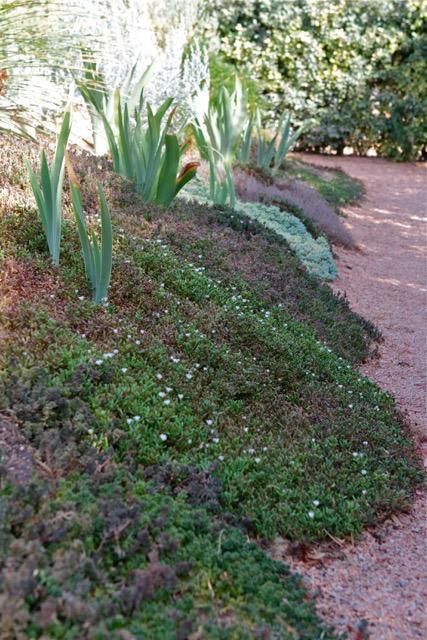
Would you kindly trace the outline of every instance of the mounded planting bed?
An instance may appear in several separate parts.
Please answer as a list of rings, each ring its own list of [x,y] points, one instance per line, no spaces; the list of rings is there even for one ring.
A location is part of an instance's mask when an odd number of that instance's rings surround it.
[[[103,181],[112,210],[115,236],[113,275],[108,306],[97,306],[89,300],[74,223],[65,221],[60,269],[51,267],[39,221],[22,178],[19,153],[3,175],[0,208],[1,268],[0,285],[1,300],[0,409],[2,420],[14,425],[33,466],[31,475],[18,483],[5,460],[1,469],[0,604],[3,637],[44,638],[232,638],[334,638],[319,622],[297,579],[248,541],[283,535],[303,542],[357,534],[365,526],[408,504],[419,474],[412,444],[406,436],[392,399],[352,367],[366,356],[378,335],[374,327],[350,311],[347,304],[306,272],[284,242],[260,226],[229,211],[179,200],[168,210],[143,204],[120,179],[109,173],[107,163],[74,157],[88,210],[92,212],[96,177]]]

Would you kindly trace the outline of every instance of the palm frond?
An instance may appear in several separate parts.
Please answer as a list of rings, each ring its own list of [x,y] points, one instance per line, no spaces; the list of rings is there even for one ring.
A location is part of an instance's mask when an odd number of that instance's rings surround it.
[[[70,89],[76,77],[84,77],[87,61],[102,50],[103,56],[110,48],[107,38],[108,28],[91,31],[90,26],[95,20],[100,24],[107,20],[113,4],[122,4],[122,0],[92,0],[88,4],[77,0],[0,0],[0,69],[6,76],[0,101],[0,129],[26,134],[41,127],[52,130],[57,116],[62,113],[69,99]]]

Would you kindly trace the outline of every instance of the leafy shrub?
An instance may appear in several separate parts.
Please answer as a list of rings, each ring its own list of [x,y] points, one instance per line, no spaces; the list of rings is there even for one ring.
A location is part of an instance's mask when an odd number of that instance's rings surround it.
[[[235,80],[236,69],[233,63],[226,60],[220,52],[216,52],[209,57],[210,81],[210,89],[211,95],[217,95],[221,87],[225,87],[229,92],[233,91]],[[268,104],[260,91],[258,82],[247,71],[244,67],[239,66],[238,70],[238,74],[244,90],[247,96],[248,106],[250,112],[255,112],[257,109],[264,110],[268,108]]]
[[[272,114],[290,110],[300,122],[315,117],[319,125],[302,138],[301,147],[319,150],[331,148],[341,153],[346,145],[352,146],[357,153],[365,153],[369,147],[380,153],[402,159],[415,158],[426,153],[427,126],[424,116],[427,107],[426,38],[423,25],[426,15],[424,0],[320,0],[316,2],[271,0],[239,0],[231,4],[225,0],[215,0],[206,7],[209,40],[218,33],[218,47],[225,61],[236,66],[259,83],[262,95],[271,107]]]

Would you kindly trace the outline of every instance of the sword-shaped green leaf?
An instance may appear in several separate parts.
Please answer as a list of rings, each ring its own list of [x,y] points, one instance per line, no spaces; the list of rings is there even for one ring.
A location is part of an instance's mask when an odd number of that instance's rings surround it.
[[[54,158],[51,168],[49,168],[44,150],[41,152],[40,182],[33,170],[27,164],[30,182],[37,205],[52,261],[55,265],[59,265],[62,222],[62,191],[64,171],[64,157],[71,129],[71,113],[67,111],[64,116],[57,142]]]

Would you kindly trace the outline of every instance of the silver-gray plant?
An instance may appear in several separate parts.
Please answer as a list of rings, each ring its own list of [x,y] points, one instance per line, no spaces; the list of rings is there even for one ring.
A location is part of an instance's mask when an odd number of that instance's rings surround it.
[[[175,96],[179,109],[176,121],[182,127],[190,116],[199,115],[206,110],[209,75],[207,56],[199,46],[188,47],[199,6],[199,0],[76,0],[70,3],[64,0],[15,0],[0,4],[0,68],[8,73],[5,94],[0,97],[0,129],[30,130],[43,123],[46,129],[63,110],[73,88],[73,82],[84,80],[86,71],[84,60],[88,53],[105,83],[105,91],[112,95],[116,88],[127,94],[126,82],[132,70],[131,92],[135,89],[146,69],[153,64],[153,72],[146,88],[146,97],[155,109],[170,95]],[[90,132],[83,130],[92,123],[89,118],[80,118],[79,138],[90,138]]]

